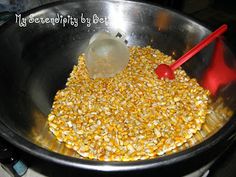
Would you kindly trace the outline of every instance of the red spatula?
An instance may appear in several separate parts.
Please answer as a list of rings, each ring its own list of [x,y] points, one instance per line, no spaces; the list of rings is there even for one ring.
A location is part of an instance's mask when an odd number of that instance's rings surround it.
[[[181,66],[181,65],[187,61],[197,53],[200,51],[209,44],[226,31],[228,27],[226,26],[228,25],[224,24],[204,39],[190,50],[177,60],[172,64],[171,65],[161,64],[155,69],[155,71],[159,79],[161,78],[165,78],[174,79],[174,70]]]

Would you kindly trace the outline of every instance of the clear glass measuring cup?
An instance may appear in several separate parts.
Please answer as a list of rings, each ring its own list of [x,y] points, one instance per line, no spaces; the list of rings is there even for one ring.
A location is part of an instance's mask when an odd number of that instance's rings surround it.
[[[95,79],[96,78],[104,78],[113,77],[118,73],[122,71],[127,66],[129,59],[129,51],[125,40],[124,42],[124,37],[121,33],[117,33],[116,35],[106,32],[98,32],[93,35],[90,40],[89,43],[87,50],[85,54],[86,59],[85,60],[90,77]]]

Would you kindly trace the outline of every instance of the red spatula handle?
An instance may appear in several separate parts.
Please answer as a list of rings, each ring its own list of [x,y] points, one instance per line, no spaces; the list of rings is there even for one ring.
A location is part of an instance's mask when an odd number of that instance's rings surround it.
[[[213,41],[222,34],[228,29],[228,26],[225,24],[223,25],[213,32],[199,43],[190,50],[187,52],[172,64],[170,66],[173,71],[176,69],[192,57],[201,50]]]

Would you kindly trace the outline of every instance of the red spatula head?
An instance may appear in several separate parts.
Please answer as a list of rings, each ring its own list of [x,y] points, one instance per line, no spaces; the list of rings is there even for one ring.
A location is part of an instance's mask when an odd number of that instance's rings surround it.
[[[229,67],[225,62],[224,54],[225,52],[224,45],[223,41],[219,38],[216,40],[216,44],[215,46],[213,55],[208,68],[205,72],[203,76],[202,86],[210,91],[212,95],[216,95],[217,92],[219,88],[227,85],[234,81],[236,81],[236,66]]]
[[[171,68],[171,67],[165,64],[160,64],[155,70],[155,72],[160,80],[162,78],[167,78],[172,80],[173,79],[175,78],[174,73],[174,72]]]

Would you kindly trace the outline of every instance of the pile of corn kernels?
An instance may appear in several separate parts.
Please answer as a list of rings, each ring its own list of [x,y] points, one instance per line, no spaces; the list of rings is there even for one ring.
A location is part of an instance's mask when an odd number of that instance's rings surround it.
[[[100,79],[91,79],[88,74],[85,64],[84,54],[78,58],[78,65],[74,66],[66,85],[65,89],[58,91],[54,100],[51,112],[48,117],[49,128],[59,141],[65,143],[67,147],[72,148],[80,154],[81,158],[105,161],[129,161],[152,158],[167,153],[186,142],[190,138],[200,129],[205,120],[206,115],[209,113],[209,102],[210,104],[209,92],[200,87],[196,80],[191,78],[181,69],[175,70],[175,80],[162,79],[158,79],[154,71],[158,64],[164,63],[169,64],[173,62],[172,58],[151,47],[130,47],[130,60],[126,69],[112,78]]]

